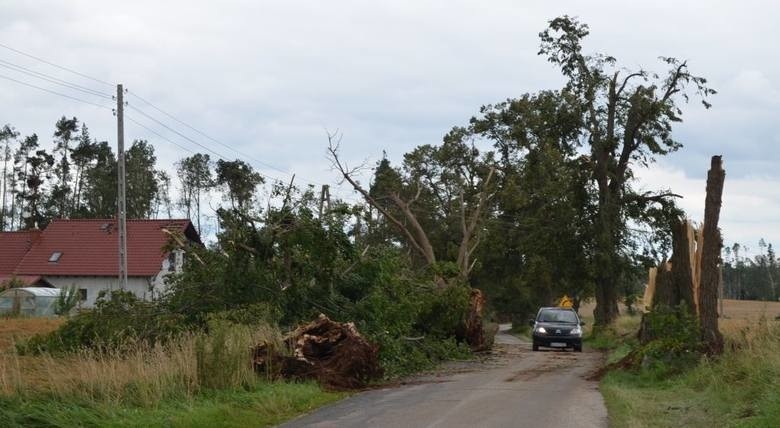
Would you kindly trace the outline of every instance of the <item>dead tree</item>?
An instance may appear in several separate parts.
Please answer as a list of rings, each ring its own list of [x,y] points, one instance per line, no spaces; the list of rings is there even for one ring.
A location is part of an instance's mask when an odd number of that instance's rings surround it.
[[[378,211],[385,218],[406,238],[406,242],[418,253],[422,256],[428,266],[434,267],[437,263],[437,257],[427,233],[412,210],[412,206],[420,196],[423,187],[418,186],[415,196],[408,200],[404,200],[398,192],[393,192],[387,197],[400,212],[400,216],[394,215],[355,180],[353,176],[359,168],[349,168],[338,157],[339,142],[335,135],[328,134],[329,143],[328,152],[334,167],[351,186],[364,197],[367,203]],[[466,281],[475,263],[471,256],[479,244],[478,226],[488,199],[487,190],[495,169],[491,168],[482,185],[475,208],[469,214],[462,192],[460,196],[460,208],[462,236],[457,257],[457,262],[459,279]],[[437,284],[441,289],[449,284],[445,278],[437,277]]]
[[[711,160],[711,168],[708,173],[706,190],[705,211],[703,230],[703,243],[701,265],[701,281],[699,289],[699,311],[701,326],[701,338],[709,354],[717,354],[723,351],[723,338],[718,329],[718,321],[717,302],[719,287],[719,274],[720,254],[722,243],[718,225],[725,174],[723,169],[721,156],[713,156]]]

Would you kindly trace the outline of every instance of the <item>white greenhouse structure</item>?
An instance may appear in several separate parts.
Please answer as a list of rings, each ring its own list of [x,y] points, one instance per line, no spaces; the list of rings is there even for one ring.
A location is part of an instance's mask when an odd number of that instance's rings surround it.
[[[56,316],[55,310],[57,301],[61,293],[66,291],[58,288],[32,287],[23,287],[21,288],[11,288],[0,292],[0,315],[40,317]]]

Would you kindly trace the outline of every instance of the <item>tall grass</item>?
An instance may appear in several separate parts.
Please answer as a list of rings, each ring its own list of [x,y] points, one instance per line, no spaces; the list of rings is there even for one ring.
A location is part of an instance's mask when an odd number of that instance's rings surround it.
[[[780,322],[762,316],[757,320],[726,320],[720,324],[726,341],[726,348],[723,354],[712,359],[704,358],[688,371],[672,377],[657,377],[643,370],[636,372],[610,372],[601,384],[613,425],[638,427],[709,426],[777,426],[780,414]]]
[[[99,351],[86,349],[65,357],[46,355],[35,357],[20,357],[14,354],[0,354],[0,396],[42,396],[70,401],[74,400],[115,405],[155,406],[159,402],[171,399],[192,398],[201,391],[209,389],[250,389],[260,381],[251,366],[251,347],[262,341],[279,341],[279,331],[267,326],[250,327],[220,322],[210,323],[208,333],[188,333],[154,345],[136,341],[128,341],[118,348]]]

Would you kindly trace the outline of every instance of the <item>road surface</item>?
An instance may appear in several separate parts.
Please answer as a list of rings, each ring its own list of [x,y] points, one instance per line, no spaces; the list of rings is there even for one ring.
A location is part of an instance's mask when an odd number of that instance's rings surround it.
[[[457,365],[439,374],[424,377],[401,386],[363,392],[283,425],[288,428],[301,427],[440,427],[444,428],[471,427],[607,427],[607,413],[596,383],[586,378],[602,364],[602,354],[595,352],[576,353],[568,351],[531,352],[531,345],[503,332],[497,334],[495,356],[484,361]]]

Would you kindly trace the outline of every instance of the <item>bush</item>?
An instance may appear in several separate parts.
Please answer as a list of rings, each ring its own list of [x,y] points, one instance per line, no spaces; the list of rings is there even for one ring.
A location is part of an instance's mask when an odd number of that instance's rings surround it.
[[[54,311],[56,315],[62,316],[66,316],[70,315],[71,311],[75,308],[79,301],[78,291],[74,285],[65,289],[59,294],[55,303]]]
[[[48,334],[34,336],[27,341],[17,344],[17,350],[21,353],[39,353],[43,352],[54,353],[73,352],[83,348],[98,349],[110,349],[131,341],[142,341],[154,345],[188,329],[180,314],[175,314],[162,311],[155,303],[140,300],[131,293],[124,291],[114,291],[109,294],[104,291],[99,294],[94,310],[82,313],[70,319],[58,329]]]

